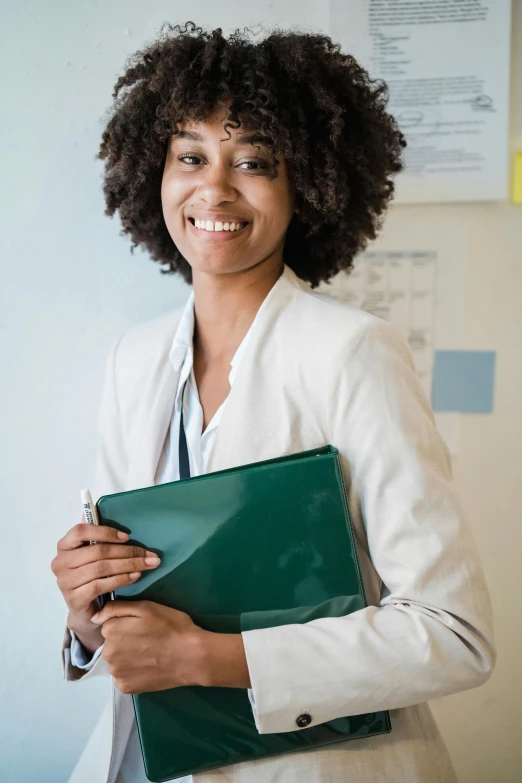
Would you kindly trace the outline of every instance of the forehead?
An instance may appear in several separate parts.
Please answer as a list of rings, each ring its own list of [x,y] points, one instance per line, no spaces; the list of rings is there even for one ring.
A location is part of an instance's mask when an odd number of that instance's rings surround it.
[[[253,129],[245,128],[242,124],[238,129],[232,125],[228,119],[228,112],[215,111],[204,120],[194,120],[188,119],[177,123],[177,133],[173,134],[173,139],[186,139],[191,141],[204,142],[218,137],[222,141],[228,141],[233,144],[249,144],[253,142],[268,145],[262,133]]]

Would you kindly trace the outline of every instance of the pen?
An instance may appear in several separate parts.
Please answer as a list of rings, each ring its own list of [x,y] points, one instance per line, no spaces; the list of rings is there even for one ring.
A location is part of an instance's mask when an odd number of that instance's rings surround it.
[[[84,514],[87,524],[94,525],[99,525],[99,521],[96,509],[93,503],[91,494],[88,489],[81,489],[81,501]],[[90,541],[91,545],[96,543],[96,541]]]
[[[81,489],[81,501],[84,514],[87,524],[99,526],[99,521],[97,511],[92,499],[91,492],[87,489]],[[98,596],[97,602],[100,609],[110,600],[114,599],[114,594],[112,593],[105,594]],[[95,541],[91,540],[90,545],[98,543]]]

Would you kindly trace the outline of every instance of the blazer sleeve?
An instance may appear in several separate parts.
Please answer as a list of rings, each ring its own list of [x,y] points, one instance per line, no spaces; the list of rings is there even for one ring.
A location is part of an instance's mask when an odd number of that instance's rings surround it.
[[[372,319],[331,358],[341,369],[330,383],[329,410],[329,437],[341,454],[352,516],[360,521],[367,543],[366,559],[383,583],[375,604],[345,616],[242,632],[252,685],[251,702],[258,731],[262,734],[297,730],[296,719],[305,710],[312,716],[311,726],[341,717],[404,707],[481,685],[488,679],[495,662],[491,605],[479,557],[455,492],[448,449],[436,429],[435,420],[415,370],[409,346],[399,330],[382,320]]]
[[[124,490],[128,464],[126,447],[116,383],[116,373],[118,350],[123,334],[111,346],[106,362],[105,374],[98,416],[98,431],[97,452],[92,490],[93,501],[97,502],[101,495]],[[107,663],[100,655],[92,667],[88,671],[73,665],[71,658],[71,634],[66,626],[62,648],[63,677],[67,680],[73,681],[98,676],[110,676]]]

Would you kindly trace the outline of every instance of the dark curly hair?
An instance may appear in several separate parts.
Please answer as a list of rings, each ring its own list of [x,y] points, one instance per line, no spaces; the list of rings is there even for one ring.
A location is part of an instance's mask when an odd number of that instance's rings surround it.
[[[326,35],[274,30],[257,44],[247,37],[248,27],[225,38],[220,27],[208,32],[189,21],[183,25],[162,24],[158,39],[130,57],[124,74],[117,80],[112,95],[114,99],[96,159],[106,159],[103,189],[108,217],[118,209],[123,231],[133,239],[132,249],[142,244],[165,273],[179,272],[188,284],[192,281],[192,269],[171,239],[161,211],[161,182],[169,137],[177,132],[177,123],[187,120],[204,121],[216,107],[231,101],[227,124],[260,132],[272,155],[272,164],[277,164],[277,154],[284,156],[297,204],[285,238],[284,262],[313,287],[352,266],[355,255],[364,249],[382,225],[383,214],[395,190],[391,177],[402,169],[401,149],[407,145],[393,117],[385,111],[389,93],[384,81],[371,79],[368,72]]]

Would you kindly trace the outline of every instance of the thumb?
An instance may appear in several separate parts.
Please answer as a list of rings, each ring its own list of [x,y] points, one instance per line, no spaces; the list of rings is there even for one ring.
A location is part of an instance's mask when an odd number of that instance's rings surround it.
[[[115,600],[108,603],[98,612],[91,617],[91,622],[92,622],[98,625],[103,623],[112,618],[129,616],[127,617],[140,617],[140,612],[139,608],[136,604],[136,602],[128,601],[121,601]]]

